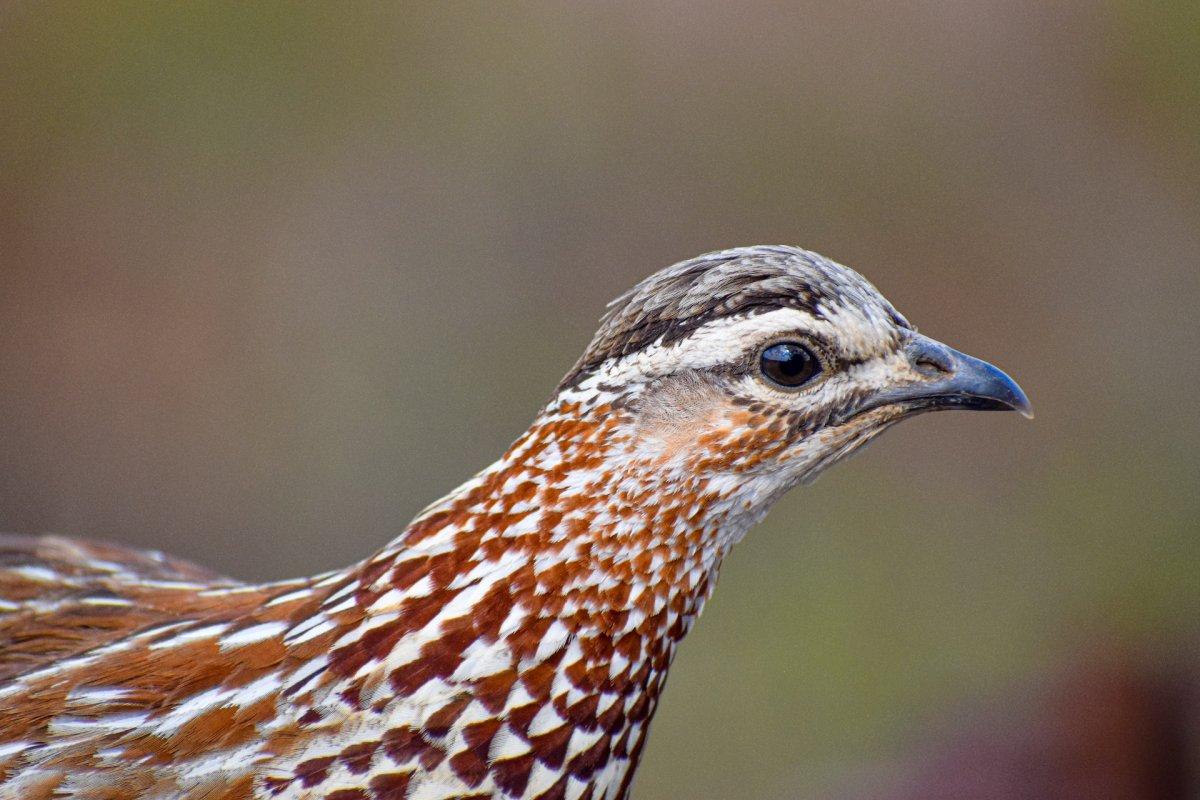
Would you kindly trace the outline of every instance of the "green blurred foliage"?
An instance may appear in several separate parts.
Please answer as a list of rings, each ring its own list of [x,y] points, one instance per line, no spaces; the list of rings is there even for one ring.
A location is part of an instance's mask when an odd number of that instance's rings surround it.
[[[1194,641],[1200,569],[1196,388],[1200,380],[1200,192],[1200,20],[1195,3],[1013,2],[986,4],[641,4],[9,3],[0,13],[0,367],[0,529],[96,536],[169,550],[249,579],[319,571],[360,558],[393,535],[416,510],[494,458],[529,419],[585,343],[606,300],[655,268],[709,249],[753,242],[798,242],[862,269],[922,330],[1001,364],[1023,382],[1039,414],[1033,424],[1003,415],[945,415],[913,422],[812,487],[796,491],[732,554],[713,602],[679,656],[639,781],[639,798],[833,796],[863,776],[898,767],[926,730],[977,698],[1004,696],[1078,654],[1135,652],[1168,662]]]

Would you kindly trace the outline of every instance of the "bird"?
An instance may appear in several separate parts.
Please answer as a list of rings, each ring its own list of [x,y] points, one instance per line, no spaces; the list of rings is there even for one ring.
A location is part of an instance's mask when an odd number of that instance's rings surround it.
[[[497,461],[424,510],[392,540],[357,564],[315,576],[272,583],[243,583],[160,553],[58,536],[0,537],[0,798],[350,800],[610,800],[627,798],[674,653],[707,602],[725,555],[783,494],[852,454],[892,425],[926,411],[954,409],[1031,411],[1024,391],[1000,369],[920,334],[862,275],[814,252],[791,246],[749,246],[708,253],[656,272],[610,303],[591,342],[526,430]]]

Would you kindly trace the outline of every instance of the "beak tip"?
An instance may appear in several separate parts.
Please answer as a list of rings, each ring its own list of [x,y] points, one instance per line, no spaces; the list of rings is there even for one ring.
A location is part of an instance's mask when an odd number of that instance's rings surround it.
[[[1034,414],[1031,403],[1027,396],[1017,383],[1009,376],[993,366],[984,362],[977,362],[981,371],[985,373],[987,377],[981,386],[977,387],[978,395],[985,398],[989,397],[999,403],[998,408],[1005,408],[1017,412],[1026,419],[1034,419]]]
[[[1014,382],[1012,385],[1016,390],[1010,404],[1011,409],[1017,412],[1026,419],[1033,420],[1035,415],[1028,397],[1024,393]]]

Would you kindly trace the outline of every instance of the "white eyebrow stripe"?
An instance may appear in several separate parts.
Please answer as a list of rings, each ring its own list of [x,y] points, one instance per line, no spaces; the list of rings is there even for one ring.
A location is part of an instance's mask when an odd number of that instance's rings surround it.
[[[730,363],[742,357],[751,345],[774,334],[782,334],[799,331],[830,338],[836,333],[833,325],[794,308],[783,307],[762,313],[719,318],[706,323],[685,337],[665,345],[656,343],[616,360],[607,363],[579,384],[578,390],[583,394],[592,394],[597,384],[610,383],[623,384],[687,370],[700,370]]]

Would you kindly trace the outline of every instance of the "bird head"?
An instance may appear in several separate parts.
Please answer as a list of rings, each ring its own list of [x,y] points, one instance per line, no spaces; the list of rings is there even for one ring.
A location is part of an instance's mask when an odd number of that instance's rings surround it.
[[[852,270],[809,251],[785,246],[756,246],[712,253],[663,269],[613,301],[588,349],[563,381],[556,401],[609,409],[624,419],[615,438],[636,467],[721,487],[746,508],[763,508],[784,490],[812,478],[896,422],[923,412],[947,409],[1014,410],[1031,417],[1029,401],[1014,381],[997,368],[922,335],[866,280]]]

